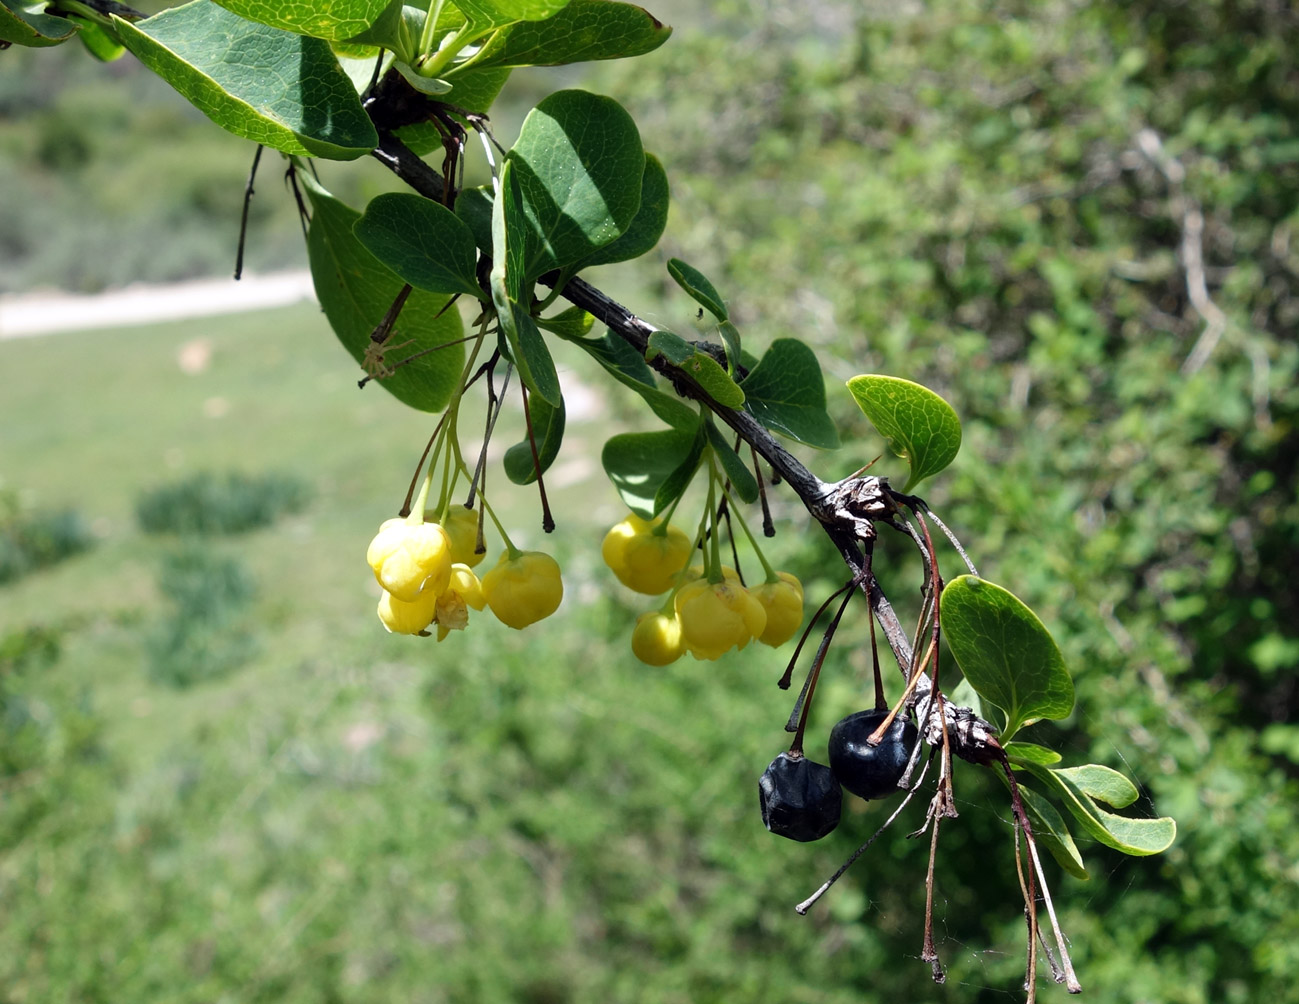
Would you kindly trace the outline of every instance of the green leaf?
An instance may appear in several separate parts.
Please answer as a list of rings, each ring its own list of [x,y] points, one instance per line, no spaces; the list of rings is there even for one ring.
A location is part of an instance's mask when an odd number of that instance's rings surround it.
[[[361,363],[370,344],[370,334],[383,318],[402,287],[402,280],[382,265],[356,238],[352,229],[361,215],[335,198],[304,171],[298,175],[305,188],[313,211],[306,245],[314,284],[322,309],[339,340],[357,362]],[[464,345],[448,345],[464,335],[460,317],[456,309],[444,310],[449,297],[412,291],[386,343],[392,346],[411,341],[399,350],[388,349],[388,365],[435,346],[447,346],[412,360],[378,383],[401,401],[421,411],[436,412],[445,407],[458,380],[464,361]]]
[[[562,398],[558,409],[554,408],[539,397],[529,396],[528,404],[537,450],[537,456],[542,473],[548,470],[559,452],[565,428],[565,409]],[[525,436],[522,441],[511,446],[504,455],[503,464],[507,476],[513,483],[521,485],[530,484],[536,480],[536,468],[534,464],[531,441]]]
[[[492,235],[494,203],[490,185],[462,190],[455,201],[455,215],[469,227],[478,248],[484,252],[488,257],[492,257]]]
[[[1069,714],[1074,704],[1074,687],[1058,646],[1038,617],[1011,593],[996,584],[965,574],[949,582],[939,598],[942,632],[967,681],[985,700],[1004,710],[1007,718],[1001,741],[1006,742],[1023,726],[1042,719],[1061,719]]]
[[[666,173],[657,158],[647,152],[642,177],[640,206],[631,223],[621,236],[568,267],[565,272],[570,276],[585,268],[631,260],[651,251],[661,236],[666,225],[669,206],[669,189]]]
[[[722,339],[726,354],[728,374],[734,377],[736,367],[743,357],[739,330],[728,320],[720,322],[718,326],[719,334]]]
[[[44,14],[47,3],[22,0],[0,0],[0,40],[29,47],[46,47],[59,44],[69,39],[79,27],[68,19]]]
[[[554,364],[540,331],[530,313],[521,303],[524,298],[531,299],[530,283],[525,287],[522,263],[524,242],[519,193],[513,163],[507,160],[499,178],[501,196],[494,207],[492,216],[493,246],[502,252],[494,260],[490,284],[493,302],[509,356],[519,370],[520,377],[529,389],[557,408],[561,406],[562,397]]]
[[[354,35],[342,40],[337,40],[349,53],[360,47],[370,55],[372,65],[378,48],[388,49],[400,62],[411,63],[418,55],[418,44],[427,12],[417,7],[405,5],[402,0],[391,0],[367,28]]]
[[[439,98],[449,93],[452,89],[452,83],[440,78],[423,76],[419,74],[411,67],[404,63],[398,62],[393,65],[397,71],[413,89],[422,94]]]
[[[1057,763],[1062,759],[1058,753],[1046,747],[1032,743],[1018,742],[1007,742],[1003,745],[1007,756],[1013,763],[1023,764],[1030,763],[1042,765],[1049,765]]]
[[[658,487],[654,499],[654,515],[661,513],[680,498],[689,486],[701,463],[707,439],[702,421],[698,428],[689,453]]]
[[[1126,808],[1138,799],[1139,793],[1134,784],[1123,774],[1111,768],[1095,764],[1089,764],[1083,766],[1059,769],[1055,772],[1071,781],[1082,792],[1115,808]]]
[[[70,16],[69,20],[75,20],[80,26],[78,36],[88,52],[98,61],[107,63],[115,61],[123,56],[126,50],[114,33],[103,25],[86,18]]]
[[[506,161],[514,168],[524,219],[524,281],[530,281],[550,269],[567,267],[584,259],[625,232],[638,212],[645,161],[637,128],[628,113],[614,100],[577,89],[552,93],[530,112]]]
[[[545,21],[525,21],[509,25],[494,33],[471,62],[472,67],[551,65],[637,56],[654,50],[666,41],[672,31],[639,6],[606,0],[573,0],[562,10]]]
[[[709,280],[694,267],[679,259],[673,258],[668,261],[667,268],[673,280],[698,303],[713,314],[719,322],[728,320],[728,313],[723,299]]]
[[[745,402],[745,393],[710,355],[674,333],[666,330],[660,330],[653,333],[648,340],[646,358],[651,361],[660,354],[664,355],[673,365],[690,377],[714,400],[725,407],[737,408]]]
[[[1019,784],[1019,792],[1036,841],[1049,852],[1066,872],[1077,878],[1085,880],[1090,878],[1066,823],[1054,806],[1046,798]]]
[[[709,444],[716,454],[736,494],[746,503],[755,503],[759,497],[759,488],[752,472],[711,420],[705,420],[704,424]]]
[[[1135,788],[1121,775],[1122,784],[1101,775],[1117,775],[1113,771],[1095,764],[1077,768],[1053,769],[1035,764],[1026,766],[1036,777],[1045,782],[1091,836],[1099,842],[1129,855],[1144,856],[1160,853],[1171,845],[1176,835],[1176,822],[1168,817],[1136,819],[1107,812],[1099,807],[1094,798],[1105,798],[1107,794],[1119,798],[1122,806],[1132,803],[1132,798],[1125,799],[1130,791],[1135,799]]]
[[[248,20],[302,35],[325,39],[348,39],[363,32],[376,21],[389,5],[389,0],[215,0],[223,7]]]
[[[124,45],[214,122],[233,133],[285,153],[346,160],[363,156],[376,146],[379,138],[346,74],[341,69],[327,42],[247,21],[208,0],[196,0],[133,25],[114,15],[113,23]]]
[[[895,454],[907,460],[910,466],[910,475],[903,491],[908,493],[923,480],[947,467],[958,453],[962,436],[959,418],[949,404],[932,391],[911,381],[881,375],[861,375],[848,380],[848,388],[866,416],[884,437]]]
[[[692,464],[697,467],[701,451],[701,436],[697,433],[673,429],[646,433],[631,433],[616,435],[607,441],[602,452],[602,463],[608,476],[627,506],[643,519],[652,519],[666,503],[660,504],[659,495],[665,484],[673,486],[680,481],[682,471]]]
[[[512,71],[508,69],[486,69],[464,73],[450,80],[451,90],[440,96],[439,101],[472,112],[484,113],[488,112]],[[408,147],[421,156],[442,148],[442,135],[432,123],[417,123],[399,128],[395,133]]]
[[[569,0],[455,0],[455,5],[477,29],[498,28],[519,21],[536,21],[552,17],[568,5]]]
[[[746,397],[747,410],[766,428],[818,449],[837,449],[840,444],[837,431],[827,412],[824,382],[819,363],[812,349],[797,339],[788,338],[775,340],[758,363],[740,383]]]
[[[594,325],[594,317],[581,308],[576,306],[570,307],[551,317],[539,317],[535,319],[540,328],[567,340],[576,341],[584,339],[588,336]]]
[[[476,279],[477,249],[470,229],[446,207],[418,195],[402,193],[389,193],[377,197],[370,202],[355,228],[356,236],[372,254],[413,287],[431,292],[446,293],[466,293],[479,299],[485,296]]]
[[[643,398],[652,411],[663,421],[674,428],[694,434],[700,422],[700,415],[696,409],[681,399],[658,388],[653,373],[640,354],[623,340],[610,331],[602,339],[585,339],[575,342],[605,368],[610,375]]]

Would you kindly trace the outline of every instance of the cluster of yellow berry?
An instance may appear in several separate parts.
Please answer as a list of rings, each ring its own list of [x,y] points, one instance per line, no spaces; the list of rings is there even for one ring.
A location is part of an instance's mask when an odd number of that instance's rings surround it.
[[[508,547],[495,566],[480,579],[472,569],[483,560],[484,554],[475,552],[477,517],[475,512],[454,504],[442,524],[415,516],[384,521],[368,548],[367,559],[383,591],[378,607],[379,618],[389,632],[424,635],[436,624],[439,642],[452,630],[463,630],[468,624],[468,609],[481,610],[486,606],[505,624],[519,630],[552,614],[562,601],[563,587],[558,564],[547,554]]]
[[[669,665],[687,651],[697,659],[716,660],[732,648],[742,649],[753,639],[774,647],[786,642],[802,624],[803,592],[800,581],[790,573],[768,570],[767,582],[745,588],[734,569],[719,565],[713,575],[705,575],[702,568],[687,564],[695,547],[682,530],[661,520],[647,521],[633,513],[609,531],[602,544],[602,558],[624,585],[647,596],[673,591],[661,608],[639,616],[632,634],[632,651],[642,662],[657,666]]]

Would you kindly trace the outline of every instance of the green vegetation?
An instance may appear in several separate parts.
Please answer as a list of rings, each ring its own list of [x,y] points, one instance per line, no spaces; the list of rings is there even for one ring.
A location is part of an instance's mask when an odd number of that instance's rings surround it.
[[[70,509],[21,514],[17,499],[11,492],[0,496],[0,538],[0,585],[9,582],[38,569],[64,560],[91,546],[91,533],[79,513]]]
[[[142,529],[147,533],[235,534],[270,525],[281,514],[299,512],[307,502],[307,487],[299,480],[274,474],[254,476],[233,472],[220,479],[210,472],[201,472],[181,481],[151,489],[140,497],[136,505],[136,517]]]
[[[530,635],[470,630],[441,644],[383,635],[361,555],[366,538],[400,500],[412,457],[433,424],[357,378],[314,309],[0,346],[0,475],[45,509],[75,503],[102,535],[99,547],[0,588],[0,993],[6,1000],[259,1001],[1003,1001],[1018,991],[1023,933],[1007,815],[994,779],[957,767],[959,825],[945,826],[935,904],[945,987],[916,961],[924,899],[924,849],[904,837],[924,814],[915,804],[806,919],[792,911],[881,820],[881,809],[851,800],[836,831],[814,847],[776,839],[761,828],[754,782],[786,742],[780,656],[750,649],[715,664],[636,665],[625,645],[634,612],[591,556],[621,509],[607,484],[557,477],[606,438],[622,387],[598,384],[610,401],[596,428],[572,414],[550,476],[570,602]],[[918,378],[954,406],[965,431],[960,456],[922,491],[994,581],[1005,582],[1051,626],[1077,691],[1070,717],[1023,727],[1012,753],[1084,806],[1098,790],[1179,822],[1178,841],[1160,858],[1127,858],[1077,833],[1091,878],[1053,877],[1056,898],[1088,999],[1198,1004],[1286,999],[1298,975],[1299,727],[1292,722],[1299,616],[1291,569],[1299,540],[1299,352],[1291,335],[1299,315],[1299,96],[1290,16],[1272,3],[983,5],[970,0],[864,14],[859,6],[729,2],[650,57],[586,78],[627,106],[666,170],[674,201],[659,258],[695,261],[680,292],[644,261],[599,278],[641,314],[686,333],[700,288],[757,347],[797,334],[835,378],[868,372]],[[134,104],[126,64],[80,68],[0,139],[15,184],[0,192],[4,282],[88,285],[186,268],[154,238],[211,240],[227,261],[249,151],[177,105]],[[246,651],[185,689],[150,680],[161,618],[184,619],[150,583],[171,545],[134,528],[134,499],[166,477],[236,468],[293,477],[311,486],[307,508],[174,567],[162,593],[222,595]],[[831,651],[812,730],[860,709],[869,688],[866,623],[856,619]],[[829,457],[798,449],[822,478],[844,476],[888,448],[833,378],[827,402],[847,450]],[[839,559],[790,512],[776,549],[815,599],[842,583]],[[905,541],[884,540],[877,564],[886,584],[918,581]],[[81,128],[97,114],[137,117],[144,107],[167,122],[156,133]],[[1131,792],[1097,769],[1052,770],[1039,741],[1137,780]],[[95,215],[113,193],[144,229],[107,239]],[[773,373],[756,370],[740,386],[798,422]],[[172,357],[200,335],[213,343],[211,367],[182,376]],[[380,183],[327,163],[321,182],[339,196]],[[530,489],[516,489],[509,524],[540,540]],[[4,67],[0,91],[26,110],[40,86]],[[599,374],[571,344],[556,345],[559,376]],[[255,255],[297,227],[290,208],[279,229],[253,226]],[[877,468],[902,483],[908,465],[886,456]],[[233,166],[217,183],[206,142]],[[205,208],[194,178],[222,197]],[[49,199],[27,196],[48,172]]]

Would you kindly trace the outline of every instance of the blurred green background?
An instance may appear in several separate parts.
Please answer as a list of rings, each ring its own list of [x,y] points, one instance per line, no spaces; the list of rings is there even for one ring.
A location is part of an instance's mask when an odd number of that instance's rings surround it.
[[[621,513],[594,457],[610,426],[650,428],[638,409],[568,355],[558,359],[568,388],[588,390],[553,479],[567,597],[560,614],[520,635],[483,616],[443,644],[383,634],[361,554],[376,525],[396,508],[431,424],[357,378],[315,307],[0,343],[0,1001],[15,1002],[639,1001],[988,1002],[1021,999],[1023,932],[1007,808],[999,785],[963,764],[955,777],[961,819],[944,827],[935,900],[938,946],[950,979],[936,987],[919,959],[926,846],[904,838],[924,814],[917,803],[806,919],[792,911],[885,816],[859,802],[825,842],[796,846],[762,830],[754,781],[782,745],[789,698],[774,687],[789,652],[765,650],[652,670],[629,656],[628,628],[645,603],[620,588],[598,562],[598,540]],[[1192,1003],[1290,1000],[1299,970],[1299,784],[1296,437],[1299,297],[1299,25],[1288,5],[1267,3],[735,3],[650,5],[678,32],[652,56],[575,72],[517,71],[496,118],[503,138],[548,90],[578,82],[626,103],[674,186],[670,227],[655,255],[592,277],[656,323],[688,331],[694,311],[660,266],[677,254],[715,279],[750,345],[794,334],[820,352],[845,449],[802,458],[824,479],[842,477],[884,450],[841,387],[856,372],[903,374],[946,395],[966,423],[963,453],[926,496],[969,547],[982,573],[1019,593],[1057,634],[1079,686],[1075,716],[1032,730],[1071,760],[1119,767],[1143,786],[1137,812],[1175,815],[1180,837],[1164,856],[1134,860],[1084,842],[1091,880],[1054,878],[1055,899],[1088,1000]],[[77,290],[229,272],[251,147],[219,131],[128,59],[95,65],[73,46],[0,53],[0,291]],[[268,161],[252,207],[251,268],[303,264],[293,203]],[[815,734],[867,701],[864,618],[845,624],[812,725]],[[785,495],[774,555],[820,602],[842,573]],[[1210,353],[1184,267],[1198,217],[1205,290],[1225,322]],[[320,165],[326,184],[355,203],[393,185],[377,165]],[[886,540],[876,569],[905,609],[920,579],[904,541]],[[533,495],[495,479],[512,527],[532,547],[542,542]],[[156,513],[195,513],[186,531]]]

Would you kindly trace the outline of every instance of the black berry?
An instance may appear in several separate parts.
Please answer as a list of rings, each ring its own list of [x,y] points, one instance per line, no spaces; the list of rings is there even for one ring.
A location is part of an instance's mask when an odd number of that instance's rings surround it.
[[[897,783],[904,771],[918,740],[918,731],[910,721],[899,717],[894,720],[877,747],[866,742],[888,715],[884,710],[868,710],[853,714],[841,720],[832,729],[829,740],[829,767],[840,784],[850,792],[864,799],[875,799],[898,793]]]
[[[839,784],[829,767],[811,761],[800,755],[794,756],[782,752],[768,767],[759,780],[760,807],[764,824],[771,832],[801,842],[819,840],[834,830],[840,819],[842,796]]]

